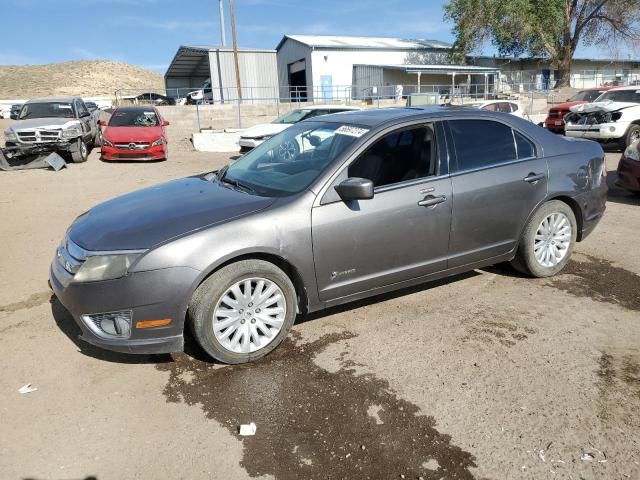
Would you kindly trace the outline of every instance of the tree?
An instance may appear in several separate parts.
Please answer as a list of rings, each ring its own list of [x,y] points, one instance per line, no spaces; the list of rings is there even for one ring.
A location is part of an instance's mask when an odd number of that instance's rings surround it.
[[[613,53],[619,45],[632,46],[640,41],[640,0],[450,0],[444,7],[444,19],[453,23],[453,32],[456,37],[451,53],[452,60],[460,62],[469,53],[489,39],[501,55],[547,57],[558,70],[556,87],[570,86],[570,74],[573,57],[579,44],[600,46]]]

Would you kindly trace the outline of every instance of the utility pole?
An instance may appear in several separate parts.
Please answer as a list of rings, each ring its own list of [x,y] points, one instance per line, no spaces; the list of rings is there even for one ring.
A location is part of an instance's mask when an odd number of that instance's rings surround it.
[[[232,32],[233,50],[236,78],[238,98],[239,104],[242,100],[241,84],[240,75],[238,57],[238,53],[236,33],[235,23],[234,0],[229,0],[230,8],[230,15]]]
[[[219,18],[220,22],[221,40],[221,45],[222,47],[226,47],[225,25],[224,22],[224,13],[223,0],[219,0]]]

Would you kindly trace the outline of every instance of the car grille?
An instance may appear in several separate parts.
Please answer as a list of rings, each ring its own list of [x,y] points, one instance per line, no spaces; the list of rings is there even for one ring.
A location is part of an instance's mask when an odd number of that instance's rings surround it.
[[[87,258],[87,252],[70,240],[67,235],[58,248],[56,254],[57,261],[62,268],[70,274],[73,275],[76,273]]]
[[[113,153],[112,158],[117,159],[127,160],[142,159],[154,159],[153,155],[143,152],[139,152],[141,153],[120,153],[114,154]]]
[[[150,144],[149,143],[141,142],[131,142],[127,143],[116,143],[115,146],[116,148],[124,150],[141,150],[149,148]]]
[[[27,143],[49,142],[59,140],[61,131],[59,130],[48,130],[36,129],[38,130],[22,131],[17,132],[18,137],[20,141]]]

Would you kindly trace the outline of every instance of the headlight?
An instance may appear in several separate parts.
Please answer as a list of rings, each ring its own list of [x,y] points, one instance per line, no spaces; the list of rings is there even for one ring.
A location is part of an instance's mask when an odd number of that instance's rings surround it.
[[[103,136],[102,139],[102,144],[110,147],[114,147],[113,143],[109,141],[106,137]]]
[[[71,138],[78,137],[82,135],[82,131],[80,127],[75,126],[64,130],[62,132],[62,137],[65,138]]]
[[[74,281],[81,282],[89,282],[107,280],[119,278],[125,275],[129,268],[140,254],[116,254],[112,255],[103,255],[89,256],[74,276]]]
[[[627,159],[636,161],[640,161],[640,142],[634,142],[626,148],[623,154],[623,157]]]
[[[164,141],[162,137],[161,137],[155,141],[150,145],[153,146],[158,146],[163,144],[164,142]]]
[[[273,137],[273,135],[272,134],[268,134],[260,137],[256,137],[257,140],[267,140]]]
[[[7,130],[4,132],[5,138],[6,140],[11,141],[15,141],[17,140],[17,136],[16,133],[11,130]]]

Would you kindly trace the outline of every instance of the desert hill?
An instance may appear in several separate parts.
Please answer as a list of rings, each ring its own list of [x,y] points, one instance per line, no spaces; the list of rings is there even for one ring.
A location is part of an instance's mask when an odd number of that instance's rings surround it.
[[[163,88],[164,84],[162,75],[133,65],[113,61],[93,60],[85,60],[42,65],[25,65],[21,66],[7,65],[0,65],[0,99],[24,99],[41,96],[66,95],[102,96],[114,96],[114,91],[122,89],[151,90]]]

